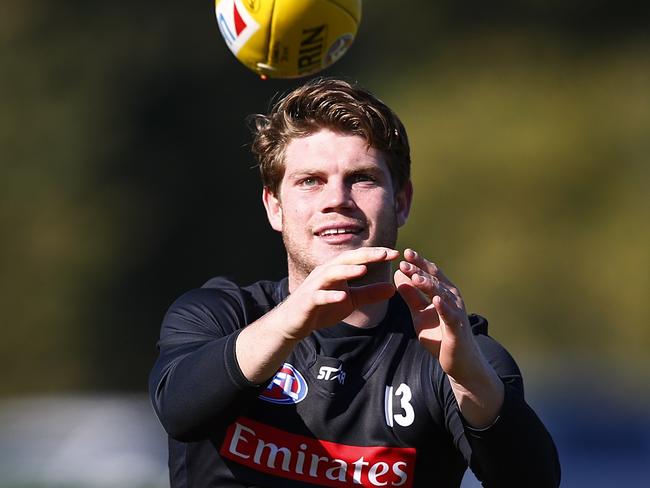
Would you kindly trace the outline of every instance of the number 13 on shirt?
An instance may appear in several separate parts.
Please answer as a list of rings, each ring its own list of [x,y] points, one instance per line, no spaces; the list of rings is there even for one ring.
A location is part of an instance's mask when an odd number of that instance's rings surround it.
[[[410,402],[412,398],[411,388],[403,382],[395,391],[393,386],[386,386],[385,393],[385,418],[388,426],[393,427],[395,422],[402,427],[408,427],[415,421],[415,412]],[[399,397],[400,412],[395,414],[393,407],[393,397]]]

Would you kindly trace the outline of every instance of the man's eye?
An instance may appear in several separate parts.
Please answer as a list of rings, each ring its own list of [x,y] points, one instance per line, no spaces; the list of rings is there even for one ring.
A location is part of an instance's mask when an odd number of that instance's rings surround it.
[[[300,186],[308,187],[315,186],[317,183],[318,182],[316,178],[314,177],[307,177],[309,178],[305,178],[300,181]]]
[[[374,182],[376,181],[374,177],[368,174],[357,174],[352,177],[352,183],[370,182]]]

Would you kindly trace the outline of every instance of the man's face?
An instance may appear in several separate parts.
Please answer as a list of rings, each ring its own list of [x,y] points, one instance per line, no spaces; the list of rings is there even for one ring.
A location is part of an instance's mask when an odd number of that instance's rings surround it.
[[[264,202],[271,226],[282,233],[287,254],[290,280],[298,284],[318,265],[328,261],[342,251],[367,246],[395,247],[398,227],[404,224],[408,215],[411,198],[411,183],[396,195],[384,154],[368,146],[363,138],[323,129],[307,137],[292,139],[285,151],[285,169],[278,195],[272,195],[268,190],[264,190]]]

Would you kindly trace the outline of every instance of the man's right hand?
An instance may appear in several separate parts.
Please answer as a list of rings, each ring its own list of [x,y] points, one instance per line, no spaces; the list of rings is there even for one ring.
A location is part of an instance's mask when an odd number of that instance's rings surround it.
[[[328,262],[318,266],[296,287],[286,300],[259,319],[245,328],[238,336],[236,346],[236,354],[239,365],[244,375],[253,383],[261,383],[267,380],[275,373],[298,342],[315,330],[335,325],[363,306],[387,300],[395,293],[395,287],[391,282],[376,283],[352,287],[348,282],[363,277],[367,272],[367,265],[390,261],[400,256],[398,251],[383,247],[363,247],[354,250],[344,251]]]
[[[348,281],[362,278],[367,272],[369,264],[391,261],[399,256],[399,251],[383,247],[364,247],[343,252],[330,261],[315,268],[307,277],[291,294],[281,306],[286,316],[286,326],[284,330],[287,340],[302,339],[315,330],[335,325],[363,306],[389,299],[395,293],[395,285],[389,281],[351,287]]]

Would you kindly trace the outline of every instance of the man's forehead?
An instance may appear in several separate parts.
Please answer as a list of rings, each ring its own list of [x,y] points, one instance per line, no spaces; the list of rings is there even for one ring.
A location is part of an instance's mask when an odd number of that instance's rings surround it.
[[[327,129],[322,129],[316,133],[303,137],[292,139],[287,146],[284,157],[285,174],[304,170],[323,171],[329,169],[365,169],[370,170],[374,169],[387,169],[384,153],[372,147],[360,136],[352,134],[343,134],[331,131]]]

